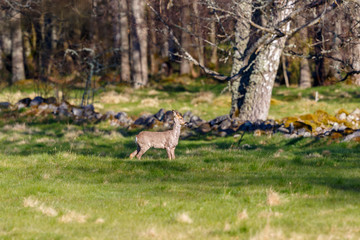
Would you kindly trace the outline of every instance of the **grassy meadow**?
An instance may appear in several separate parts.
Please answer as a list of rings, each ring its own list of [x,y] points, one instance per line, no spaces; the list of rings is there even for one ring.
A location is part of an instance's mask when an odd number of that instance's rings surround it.
[[[75,125],[68,122],[49,119],[27,121],[1,118],[0,126],[0,239],[360,239],[360,147],[358,142],[343,143],[329,138],[304,138],[288,139],[279,134],[256,137],[251,134],[245,134],[243,139],[231,137],[199,136],[190,140],[181,140],[176,150],[177,159],[167,160],[165,150],[151,149],[140,160],[131,160],[127,157],[136,147],[134,140],[137,131],[111,127],[108,123]],[[228,113],[230,101],[229,94],[220,94],[226,85],[214,84],[204,84],[200,81],[189,85],[179,84],[154,87],[135,92],[125,87],[106,88],[95,96],[95,107],[97,111],[125,111],[134,116],[146,112],[155,113],[159,108],[176,109],[182,112],[190,110],[207,120],[219,115]],[[304,90],[280,88],[275,89],[269,117],[277,118],[308,113],[321,109],[334,115],[340,108],[350,112],[360,105],[360,89],[345,84]],[[21,96],[35,94],[31,87],[22,89],[4,89],[0,95],[0,101],[5,101],[20,92]],[[315,103],[313,97],[315,91],[319,92],[320,100]]]

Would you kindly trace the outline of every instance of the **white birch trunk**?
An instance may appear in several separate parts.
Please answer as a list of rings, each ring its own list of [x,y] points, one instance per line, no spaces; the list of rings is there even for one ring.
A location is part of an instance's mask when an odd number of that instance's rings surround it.
[[[239,114],[239,118],[243,120],[255,121],[258,120],[266,120],[268,115],[274,82],[279,65],[281,54],[285,44],[286,38],[284,37],[279,37],[266,46],[262,46],[254,55],[254,59],[248,64],[252,64],[250,68],[242,77],[240,82],[238,104]],[[281,22],[284,18],[290,14],[294,6],[294,0],[282,1],[274,1],[275,6],[278,10],[273,16],[275,22]],[[291,24],[287,23],[281,30],[285,32],[289,30]]]

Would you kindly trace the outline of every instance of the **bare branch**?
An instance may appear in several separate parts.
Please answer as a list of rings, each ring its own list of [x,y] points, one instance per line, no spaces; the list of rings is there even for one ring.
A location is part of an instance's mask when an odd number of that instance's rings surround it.
[[[192,62],[197,66],[201,68],[205,73],[220,81],[225,81],[229,79],[229,77],[221,74],[206,67],[199,63],[187,50],[182,47],[179,40],[177,39],[169,25],[168,25],[154,8],[147,2],[146,3],[148,7],[149,7],[169,31],[170,36],[174,42],[179,48],[183,53],[183,55],[178,54],[178,56],[179,56]]]

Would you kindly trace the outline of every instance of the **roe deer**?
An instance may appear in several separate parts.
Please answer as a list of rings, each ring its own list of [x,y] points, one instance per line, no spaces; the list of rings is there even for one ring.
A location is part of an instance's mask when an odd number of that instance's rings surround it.
[[[175,159],[175,149],[178,144],[180,134],[181,126],[186,124],[182,116],[177,112],[173,110],[174,121],[174,125],[172,130],[161,132],[155,132],[143,131],[138,134],[135,141],[137,145],[137,150],[130,154],[130,160],[135,156],[139,159],[141,159],[141,157],[150,147],[166,149],[169,159]]]

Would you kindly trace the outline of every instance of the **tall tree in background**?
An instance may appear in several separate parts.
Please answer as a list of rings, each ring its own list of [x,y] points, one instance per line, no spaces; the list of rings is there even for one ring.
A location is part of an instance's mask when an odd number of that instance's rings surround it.
[[[299,87],[302,88],[309,88],[312,86],[311,79],[311,73],[308,59],[305,57],[304,57],[300,59],[300,70]],[[310,48],[307,45],[309,41],[308,40],[308,29],[304,28],[306,29],[301,30],[300,33],[302,39],[305,40],[301,45],[302,45],[304,50],[304,54],[308,55],[309,53],[308,49]],[[300,26],[305,24],[305,19],[302,17],[300,17],[299,20]]]
[[[24,68],[23,49],[22,33],[21,26],[21,14],[14,9],[12,9],[11,12],[11,20],[10,18],[11,30],[12,54],[12,83],[14,83],[20,80],[25,79],[25,70]]]
[[[144,0],[131,0],[132,4],[132,13],[133,17],[132,32],[131,39],[132,37],[132,48],[131,46],[132,54],[131,53],[132,61],[132,65],[131,63],[132,71],[133,84],[134,88],[139,88],[148,84],[148,72],[147,49],[147,28],[145,18],[145,4]]]
[[[189,33],[188,33],[190,26],[188,25],[190,21],[190,13],[189,0],[182,0],[181,3],[182,7],[181,16],[181,20],[183,31],[181,31],[181,45],[185,48],[190,50],[191,40]],[[192,63],[186,59],[182,58],[180,64],[180,74],[191,74],[192,67]]]
[[[357,40],[358,41],[354,41],[354,44],[352,44],[350,52],[351,52],[352,63],[353,67],[352,71],[357,71],[358,73],[354,75],[354,83],[358,86],[360,86],[360,6],[360,0],[354,1],[356,2],[354,3],[359,5],[358,6],[353,8],[354,13],[351,15],[355,17],[351,20],[351,31],[353,31],[353,35],[358,36],[359,36]]]

